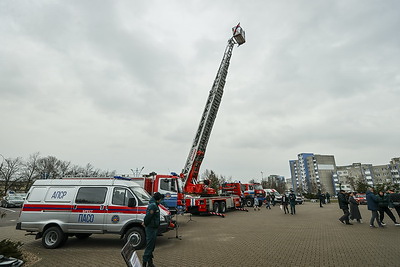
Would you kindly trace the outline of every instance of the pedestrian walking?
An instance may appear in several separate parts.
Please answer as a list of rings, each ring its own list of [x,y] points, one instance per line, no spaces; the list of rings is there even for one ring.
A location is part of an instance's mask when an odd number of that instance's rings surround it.
[[[351,192],[349,197],[350,211],[350,218],[351,220],[355,220],[359,223],[361,223],[361,218],[362,220],[361,214],[359,210],[359,203],[356,201],[355,196],[355,192]]]
[[[393,189],[389,189],[388,191],[389,195],[389,208],[393,208],[395,209],[397,213],[399,218],[400,218],[400,194],[395,192]]]
[[[327,203],[330,203],[330,196],[329,192],[326,192],[326,197]]]
[[[383,222],[384,218],[384,214],[386,213],[394,223],[396,226],[400,226],[400,224],[397,222],[395,217],[391,211],[388,206],[389,206],[390,197],[389,195],[384,193],[385,192],[381,190],[376,197],[377,199],[379,210],[380,220],[382,225],[387,225]]]
[[[282,196],[281,203],[283,209],[285,213],[285,214],[289,214],[288,205],[289,200],[287,196],[285,195],[287,194],[283,194]]]
[[[351,225],[353,224],[349,222],[349,214],[350,216],[349,209],[349,205],[348,207],[349,202],[344,190],[340,190],[340,192],[338,195],[338,201],[340,209],[342,209],[342,210],[344,214],[343,216],[339,218],[339,221],[347,225]]]
[[[290,213],[293,215],[297,214],[296,213],[296,207],[295,209],[296,203],[296,196],[293,191],[294,190],[291,190],[289,196],[288,195],[290,207]]]
[[[378,216],[378,208],[379,210],[378,202],[375,195],[374,194],[374,190],[371,186],[366,193],[367,207],[371,212],[370,226],[371,228],[375,228],[374,221],[376,220],[377,223],[380,228],[384,227],[381,223],[381,222]]]
[[[146,247],[143,256],[143,267],[156,267],[153,263],[153,252],[155,248],[156,239],[158,231],[158,228],[160,224],[160,211],[158,206],[163,197],[159,192],[156,192],[149,202],[143,224],[144,224],[145,228],[146,236]]]
[[[271,196],[271,201],[273,206],[275,206],[276,202],[275,204],[275,196],[274,192]]]
[[[254,210],[257,210],[257,208],[259,212],[260,209],[258,196],[257,198],[256,194],[254,197]]]
[[[267,209],[271,209],[270,205],[271,197],[269,193],[268,193],[266,197],[266,207]]]

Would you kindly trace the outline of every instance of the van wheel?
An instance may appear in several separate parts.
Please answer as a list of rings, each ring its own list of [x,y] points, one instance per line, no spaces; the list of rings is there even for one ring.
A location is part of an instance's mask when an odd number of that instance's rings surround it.
[[[124,240],[126,244],[126,242],[130,241],[136,251],[137,250],[142,249],[145,245],[146,244],[146,240],[145,233],[143,229],[139,227],[131,227],[125,234]]]
[[[225,213],[226,211],[226,203],[223,201],[221,201],[219,205],[219,212],[221,213]]]
[[[77,233],[79,234],[75,234],[76,238],[81,240],[86,239],[92,235],[93,234],[83,233]]]
[[[219,213],[219,203],[218,202],[214,202],[213,207],[213,211],[217,213]]]
[[[254,204],[254,200],[252,199],[247,199],[246,198],[245,203],[247,207],[252,207]]]
[[[42,240],[42,245],[46,248],[50,249],[54,249],[58,247],[63,245],[67,240],[67,235],[63,233],[63,231],[59,228],[60,227],[54,226],[49,228],[43,233]]]

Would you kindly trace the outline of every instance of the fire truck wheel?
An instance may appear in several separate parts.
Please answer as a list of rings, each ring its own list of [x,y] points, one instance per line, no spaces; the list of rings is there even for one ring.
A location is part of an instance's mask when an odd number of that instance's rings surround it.
[[[54,249],[62,245],[66,242],[67,238],[65,233],[57,226],[53,226],[45,230],[42,237],[42,245],[46,248],[50,249]]]
[[[132,244],[136,251],[137,250],[142,249],[146,244],[146,240],[145,233],[143,229],[139,227],[131,227],[126,233],[124,238],[125,244],[129,240]]]
[[[78,233],[80,234],[75,234],[75,235],[77,239],[82,239],[80,240],[85,239],[86,239],[92,235],[93,234],[85,233]]]
[[[219,203],[218,202],[214,202],[213,207],[213,211],[217,213],[219,213]]]
[[[252,199],[247,199],[246,198],[245,203],[247,207],[252,207],[254,204],[254,200]]]
[[[225,213],[226,211],[226,203],[223,201],[219,203],[219,212],[221,213]]]

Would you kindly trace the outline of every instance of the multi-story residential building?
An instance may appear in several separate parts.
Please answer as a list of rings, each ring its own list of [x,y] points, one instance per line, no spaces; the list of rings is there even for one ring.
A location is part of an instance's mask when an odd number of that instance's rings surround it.
[[[400,159],[399,157],[397,158],[392,158],[388,166],[389,168],[392,181],[395,184],[400,184]]]
[[[298,159],[289,161],[289,163],[291,170],[291,179],[293,188],[297,191],[306,192],[310,192],[314,193],[320,190],[324,192],[329,192],[332,194],[334,191],[334,187],[333,176],[336,172],[336,165],[335,161],[334,156],[330,155],[321,155],[310,153],[302,153],[298,155]]]
[[[341,189],[348,191],[355,191],[357,182],[361,181],[368,184],[368,185],[372,186],[374,185],[373,174],[372,168],[373,168],[372,164],[353,163],[352,165],[342,166],[337,166],[337,181],[335,181],[335,194]]]
[[[400,158],[392,158],[389,164],[382,165],[378,165],[355,163],[345,166],[336,166],[334,156],[330,155],[320,155],[309,153],[303,153],[298,155],[298,159],[289,161],[291,176],[291,182],[292,188],[302,192],[310,192],[314,193],[318,190],[335,194],[341,189],[348,191],[356,190],[356,184],[360,181],[371,186],[385,183],[400,184]]]

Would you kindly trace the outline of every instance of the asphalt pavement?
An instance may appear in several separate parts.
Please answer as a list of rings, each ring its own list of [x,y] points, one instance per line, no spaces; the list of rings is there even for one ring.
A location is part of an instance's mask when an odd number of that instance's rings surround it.
[[[327,204],[321,209],[318,203],[307,203],[297,206],[297,215],[284,214],[277,205],[268,211],[264,206],[259,212],[248,207],[249,212],[239,211],[228,212],[225,218],[214,216],[197,216],[181,215],[177,216],[180,226],[177,231],[171,231],[157,238],[154,262],[156,266],[256,266],[359,266],[400,266],[400,227],[396,227],[388,218],[384,219],[388,225],[383,229],[370,229],[369,224],[370,213],[365,206],[359,206],[363,219],[363,223],[354,222],[354,225],[344,225],[337,219],[343,214],[336,203]],[[26,266],[126,266],[120,253],[124,243],[117,235],[93,235],[85,241],[71,237],[63,247],[52,250],[43,248],[40,240],[35,240],[33,236],[26,236],[24,231],[15,230],[15,225],[6,225],[7,216],[0,220],[0,240],[7,238],[24,243],[23,249],[35,256],[35,262]],[[138,250],[140,260],[144,250]]]

